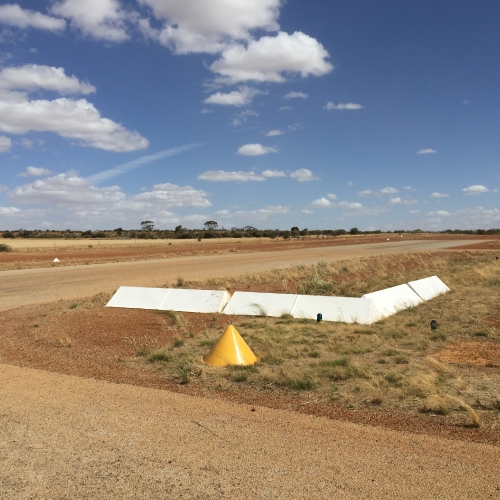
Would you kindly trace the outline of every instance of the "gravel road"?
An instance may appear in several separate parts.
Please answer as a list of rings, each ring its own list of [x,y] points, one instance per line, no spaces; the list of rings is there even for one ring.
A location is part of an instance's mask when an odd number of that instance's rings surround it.
[[[0,272],[0,311],[18,307],[25,305],[49,302],[61,299],[75,299],[89,296],[102,292],[113,292],[120,286],[142,286],[153,287],[172,283],[179,275],[188,280],[202,280],[217,276],[227,276],[250,272],[259,272],[301,263],[312,264],[322,260],[330,262],[347,259],[405,252],[432,251],[461,245],[465,242],[460,240],[446,241],[405,241],[396,239],[392,241],[380,243],[313,248],[244,254],[231,254],[185,257],[143,261],[100,264],[68,267],[18,270]]]
[[[105,499],[258,498],[339,498],[472,499],[500,497],[500,449],[492,446],[396,432],[282,411],[231,404],[155,390],[91,380],[0,364],[0,499],[52,499],[93,498]]]

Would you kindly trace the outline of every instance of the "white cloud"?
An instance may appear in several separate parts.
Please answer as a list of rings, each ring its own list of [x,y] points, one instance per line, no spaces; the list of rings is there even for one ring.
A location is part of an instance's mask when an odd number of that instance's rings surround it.
[[[280,129],[273,129],[275,130],[271,130],[264,136],[269,137],[283,135],[285,132]]]
[[[319,180],[319,178],[314,176],[314,175],[311,170],[306,169],[302,168],[304,169],[299,169],[295,171],[290,174],[290,177],[302,183],[303,182],[307,182],[317,180]]]
[[[410,186],[405,186],[404,189],[412,192],[416,190],[414,189]]]
[[[71,20],[71,27],[79,30],[85,35],[100,40],[116,42],[121,42],[130,39],[126,29],[126,22],[129,16],[121,7],[118,0],[63,0],[52,5],[51,12],[54,14]]]
[[[437,153],[437,151],[433,149],[429,148],[427,149],[421,149],[416,153],[419,154],[430,154]]]
[[[271,153],[276,153],[279,151],[275,148],[261,145],[262,144],[249,144],[241,146],[238,150],[237,154],[248,156],[254,156],[263,155]]]
[[[310,205],[311,208],[326,208],[333,207],[334,205],[331,201],[324,197],[323,197],[313,201]]]
[[[210,96],[203,102],[207,104],[212,104],[230,106],[235,106],[239,107],[249,105],[252,101],[255,95],[264,93],[254,88],[245,86],[243,86],[236,90],[229,93],[224,93],[218,92]]]
[[[155,185],[150,189],[136,195],[126,195],[119,186],[96,187],[87,179],[83,179],[74,172],[68,172],[43,179],[37,180],[30,184],[19,186],[8,192],[8,196],[19,202],[27,204],[45,204],[52,205],[51,213],[72,221],[76,224],[83,225],[87,227],[93,223],[101,227],[108,222],[115,221],[127,222],[134,220],[152,219],[156,222],[171,223],[178,221],[180,217],[166,210],[172,207],[210,207],[211,203],[206,197],[206,193],[201,190],[197,190],[190,186],[179,186],[168,183]]]
[[[433,216],[446,217],[451,215],[452,214],[447,211],[442,210],[438,210],[436,211],[430,212],[426,215]]]
[[[54,91],[62,95],[69,94],[89,94],[96,91],[95,87],[86,82],[81,82],[74,76],[69,77],[65,74],[65,70],[61,67],[57,68],[43,65],[28,64],[20,67],[11,67],[3,68],[0,72],[0,92],[10,92],[17,89],[21,90],[34,91],[40,89]]]
[[[264,181],[266,176],[262,175],[256,174],[252,171],[247,172],[241,171],[234,171],[214,170],[210,171],[211,170],[204,172],[197,177],[200,180],[226,182],[232,182],[237,181],[241,182],[256,181]]]
[[[207,109],[205,108],[200,111],[200,114],[208,114],[213,113],[214,110],[212,109]]]
[[[363,190],[359,192],[358,191],[358,196],[366,196],[374,194],[374,192],[370,189],[365,189],[367,190]]]
[[[98,205],[107,204],[124,200],[125,195],[118,186],[99,188],[94,187],[88,180],[81,178],[74,172],[68,172],[41,180],[36,180],[35,182],[14,188],[8,195],[20,202],[32,204],[43,204],[47,203],[74,206],[78,206],[87,204]]]
[[[316,213],[312,210],[305,208],[302,211],[302,213],[307,214],[313,214]]]
[[[327,195],[328,197],[329,198],[335,200],[338,198],[337,195],[336,195],[332,193]]]
[[[332,102],[328,102],[324,108],[324,109],[329,110],[355,110],[363,109],[365,108],[361,105],[356,103],[341,103],[337,104],[337,105]]]
[[[0,215],[5,216],[7,216],[18,215],[21,211],[22,210],[16,207],[4,207],[0,206]]]
[[[196,190],[190,186],[181,187],[170,183],[154,185],[151,191],[147,191],[131,197],[132,202],[146,202],[152,206],[161,207],[209,207],[212,205],[210,201],[206,199],[206,193],[201,190]]]
[[[336,205],[338,206],[345,209],[350,209],[359,210],[364,209],[364,206],[361,204],[357,202],[349,202],[344,201],[340,202]]]
[[[398,193],[398,190],[392,187],[387,187],[380,190],[380,193],[385,194],[393,194]]]
[[[0,153],[6,152],[9,151],[12,145],[12,143],[11,139],[5,136],[0,136]]]
[[[4,24],[24,29],[28,28],[32,28],[51,31],[52,32],[59,32],[65,29],[66,23],[64,19],[59,19],[26,9],[22,9],[18,4],[11,4],[0,6],[0,24]]]
[[[286,177],[287,175],[285,172],[276,170],[266,170],[262,172],[262,176],[266,177],[267,178],[277,178]]]
[[[329,57],[328,53],[318,41],[301,32],[296,32],[291,35],[280,31],[276,37],[265,36],[257,40],[252,40],[247,45],[237,44],[231,45],[222,52],[221,58],[213,63],[210,68],[213,72],[222,76],[224,81],[228,83],[234,83],[246,81],[269,82],[283,83],[289,74],[300,74],[303,78],[310,75],[317,76],[322,76],[332,71],[333,66],[325,60]]]
[[[462,189],[462,192],[466,195],[475,195],[485,193],[489,191],[488,188],[482,185],[473,185],[466,188]]]
[[[399,197],[394,197],[396,198],[391,198],[390,200],[390,204],[400,204],[402,203],[402,199]]]
[[[203,143],[193,143],[161,151],[153,154],[147,155],[106,170],[101,171],[87,178],[94,183],[98,183],[110,179],[139,167],[165,158],[174,156],[193,149],[203,146]]]
[[[449,197],[449,194],[444,194],[439,192],[435,192],[430,195],[430,196],[434,198],[440,198]]]
[[[247,219],[260,220],[264,220],[275,215],[279,215],[286,214],[290,212],[290,208],[286,206],[276,205],[278,206],[267,206],[261,209],[249,211],[237,211],[232,215],[236,217],[241,217]]]
[[[308,94],[301,92],[291,91],[284,96],[286,100],[287,99],[294,99],[299,98],[306,99],[310,96]]]
[[[185,54],[191,52],[205,52],[214,53],[222,51],[229,40],[249,40],[251,36],[250,32],[257,29],[268,31],[276,31],[280,28],[277,22],[281,0],[233,0],[229,1],[219,0],[205,0],[196,2],[183,0],[138,0],[143,4],[151,7],[156,18],[164,23],[160,30],[152,29],[148,20],[142,20],[143,30],[150,36],[155,38],[161,43],[179,54]]]
[[[31,177],[31,176],[35,177],[46,176],[50,175],[52,173],[50,170],[39,167],[28,166],[25,172],[24,172],[18,175],[21,177]]]
[[[420,210],[410,210],[409,213],[413,214],[417,214],[420,213]]]
[[[29,131],[54,132],[63,137],[78,140],[80,144],[117,152],[138,150],[148,146],[148,141],[137,132],[130,132],[121,125],[109,119],[101,117],[99,111],[85,99],[76,100],[68,98],[29,100],[28,94],[22,91],[51,90],[64,94],[73,93],[82,93],[86,94],[96,91],[93,86],[85,82],[81,82],[74,76],[69,77],[65,75],[64,69],[45,66],[26,65],[18,68],[4,68],[0,73],[0,131],[13,134],[23,134]]]
[[[500,220],[500,209],[487,209],[481,206],[477,207],[473,207],[457,211],[455,214],[458,218],[460,227],[473,228],[485,228],[498,227]]]

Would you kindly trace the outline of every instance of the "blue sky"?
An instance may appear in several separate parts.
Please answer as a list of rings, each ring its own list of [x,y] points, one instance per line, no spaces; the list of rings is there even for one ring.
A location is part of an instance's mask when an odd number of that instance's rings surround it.
[[[27,0],[0,4],[0,229],[85,229],[138,228],[142,220],[152,219],[158,228],[201,227],[206,220],[215,220],[223,227],[291,228],[430,229],[500,227],[500,92],[500,3],[465,0],[380,1],[364,0],[315,1],[245,0]]]

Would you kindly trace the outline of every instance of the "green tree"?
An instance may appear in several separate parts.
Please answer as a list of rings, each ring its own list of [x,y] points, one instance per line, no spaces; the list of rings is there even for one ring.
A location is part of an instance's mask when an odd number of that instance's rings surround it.
[[[143,231],[150,232],[154,230],[154,225],[153,221],[147,220],[141,222],[141,227]]]

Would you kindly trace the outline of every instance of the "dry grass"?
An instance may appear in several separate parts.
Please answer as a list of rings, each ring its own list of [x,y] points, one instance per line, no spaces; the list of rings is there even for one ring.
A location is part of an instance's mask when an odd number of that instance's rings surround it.
[[[169,322],[165,327],[177,329],[179,335],[174,342],[148,351],[143,357],[143,366],[164,371],[166,376],[183,384],[192,383],[221,390],[235,390],[276,391],[302,397],[314,394],[315,400],[340,402],[354,408],[366,405],[393,407],[462,419],[463,425],[480,426],[481,421],[476,410],[480,405],[481,411],[498,412],[495,403],[500,392],[500,373],[484,367],[451,366],[431,355],[451,343],[467,340],[478,340],[477,332],[481,332],[480,341],[500,343],[500,331],[495,327],[485,325],[485,321],[500,305],[496,287],[490,281],[500,276],[500,263],[490,254],[455,252],[432,254],[402,255],[329,264],[322,262],[315,266],[297,266],[289,269],[198,283],[184,283],[184,287],[218,287],[267,291],[280,290],[353,296],[437,274],[453,291],[414,308],[410,308],[371,326],[294,319],[287,314],[280,318],[270,318],[256,306],[260,317],[227,317],[227,323],[232,322],[259,358],[260,363],[251,367],[216,368],[205,365],[201,361],[222,333],[220,319],[213,322],[214,326],[196,333],[189,324],[189,314],[166,312]],[[436,331],[431,330],[429,322],[435,318],[439,325]]]

